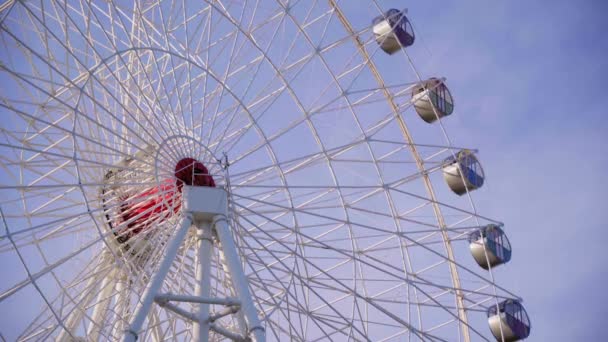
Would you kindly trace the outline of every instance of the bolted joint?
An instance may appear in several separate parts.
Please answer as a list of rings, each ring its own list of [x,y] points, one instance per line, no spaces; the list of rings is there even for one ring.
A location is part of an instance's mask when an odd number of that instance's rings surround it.
[[[240,310],[240,306],[236,305],[232,305],[224,310],[216,313],[212,315],[210,315],[208,321],[212,323],[219,319],[228,315],[234,314],[238,312]]]
[[[213,217],[212,222],[211,221],[212,226],[215,226],[218,222],[222,221],[226,221],[224,222],[228,223],[227,217],[226,216],[222,214],[218,214]]]
[[[169,299],[165,296],[156,296],[154,300],[158,305],[162,307],[166,306],[166,305],[169,301]],[[172,294],[168,293],[166,295],[170,296]]]

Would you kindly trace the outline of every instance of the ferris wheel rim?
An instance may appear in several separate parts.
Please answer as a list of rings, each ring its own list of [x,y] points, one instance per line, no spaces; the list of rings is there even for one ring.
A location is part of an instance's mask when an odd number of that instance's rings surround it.
[[[397,109],[392,97],[385,89],[385,96],[388,102],[390,103],[394,113],[398,118],[400,127],[406,141],[410,143],[410,151],[414,157],[419,171],[423,172],[423,177],[427,193],[430,197],[433,203],[434,211],[440,227],[445,227],[443,220],[443,216],[439,207],[432,184],[428,176],[425,172],[426,168],[423,166],[421,157],[413,144],[413,140],[403,119]],[[450,265],[450,271],[454,287],[458,289],[461,287],[458,272],[456,268],[453,264],[454,260],[453,252],[450,241],[445,231],[442,235],[448,255],[448,261]],[[382,77],[357,36],[353,34],[353,38],[357,43],[359,52],[363,55],[368,66],[372,71],[379,87],[386,89]],[[467,316],[461,294],[457,289],[456,298],[456,303],[458,307],[458,315],[461,322],[460,326],[463,331],[465,340],[469,340],[469,325],[467,321]],[[341,12],[335,0],[328,0],[339,16],[341,21],[345,27],[351,34],[354,33],[347,20]],[[406,54],[411,64],[411,59],[404,49],[402,53]],[[416,73],[419,82],[421,82],[420,76]]]

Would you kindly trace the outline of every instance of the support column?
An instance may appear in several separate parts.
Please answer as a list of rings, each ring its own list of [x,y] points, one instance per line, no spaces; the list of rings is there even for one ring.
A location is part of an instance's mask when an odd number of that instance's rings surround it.
[[[225,285],[230,287],[234,292],[236,297],[238,298],[238,295],[233,284],[233,281],[230,276],[230,272],[224,256],[223,252],[220,247],[220,251],[219,255],[220,259],[220,263],[224,272],[226,280]],[[243,336],[248,336],[247,329],[247,325],[243,311],[239,309],[235,314],[237,320],[238,332]]]
[[[201,298],[210,298],[211,276],[211,261],[213,245],[210,223],[196,220],[195,224],[197,228],[197,253],[195,262],[196,266],[196,271],[195,296]],[[210,325],[209,319],[210,313],[210,303],[199,303],[197,315],[199,321],[193,321],[192,341],[208,342]]]
[[[146,318],[150,312],[152,305],[155,301],[164,308],[174,312],[192,322],[192,340],[208,342],[210,337],[210,331],[238,341],[265,342],[265,331],[259,319],[242,265],[240,257],[226,219],[227,205],[227,192],[222,188],[184,186],[182,193],[182,209],[188,215],[182,222],[168,246],[157,271],[153,274],[152,278],[136,308],[122,342],[135,342]],[[193,223],[197,229],[197,250],[195,258],[195,296],[166,293],[160,293],[165,278],[176,256],[178,250]],[[222,254],[225,260],[224,265],[230,275],[231,283],[238,298],[211,298],[211,260],[214,248],[212,230],[216,231]],[[227,310],[215,314],[213,320],[238,311],[240,331],[228,331],[210,321],[210,306],[214,304],[228,306]],[[188,302],[194,304],[194,312],[187,311],[170,302]]]
[[[116,293],[116,297],[114,309],[115,315],[115,324],[112,330],[111,336],[115,338],[123,335],[125,328],[125,322],[124,318],[126,309],[128,305],[129,292],[128,279],[127,275],[121,271],[118,271],[116,284],[115,287]]]
[[[169,244],[158,269],[151,280],[143,295],[142,300],[138,303],[129,325],[129,329],[126,331],[122,341],[125,342],[135,342],[154,301],[155,297],[160,291],[165,278],[174,260],[178,250],[185,238],[192,223],[192,218],[186,215],[183,219],[180,227]]]
[[[245,276],[232,234],[228,227],[227,221],[225,215],[216,215],[213,220],[213,224],[219,240],[235,291],[241,302],[241,308],[247,322],[247,333],[251,336],[253,341],[258,342],[265,342],[265,330],[258,317],[257,311],[254,305],[251,293],[248,286],[248,282]]]

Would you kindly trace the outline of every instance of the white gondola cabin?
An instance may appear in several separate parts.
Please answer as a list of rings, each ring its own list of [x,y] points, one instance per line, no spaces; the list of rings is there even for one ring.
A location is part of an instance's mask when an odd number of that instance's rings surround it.
[[[459,195],[463,195],[467,192],[480,188],[484,182],[484,173],[480,163],[479,162],[472,151],[465,149],[458,151],[455,155],[446,159],[442,168],[444,178],[450,189],[455,193]]]
[[[393,54],[401,49],[401,48],[410,46],[414,43],[415,37],[411,24],[403,12],[396,9],[390,9],[383,15],[376,17],[373,21],[373,31],[376,41],[385,52],[389,54]]]
[[[488,269],[507,262],[511,259],[511,246],[503,230],[498,225],[490,224],[482,228],[473,232],[469,236],[469,245],[471,253],[476,262],[484,269]]]
[[[521,303],[517,300],[512,299],[508,299],[499,303],[498,306],[492,305],[488,310],[488,322],[492,333],[498,342],[499,341],[509,342],[518,341],[527,338],[530,334],[531,326],[529,318]]]
[[[454,103],[453,98],[449,90],[442,79],[434,78],[430,78],[430,79],[416,85],[412,92],[412,102],[418,115],[427,123],[431,123],[441,118],[452,114],[454,109]]]

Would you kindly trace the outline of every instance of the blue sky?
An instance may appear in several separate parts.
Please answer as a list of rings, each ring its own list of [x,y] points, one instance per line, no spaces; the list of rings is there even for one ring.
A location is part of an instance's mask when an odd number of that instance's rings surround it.
[[[434,71],[446,76],[456,101],[456,114],[444,121],[456,145],[477,146],[487,175],[487,184],[475,194],[476,204],[482,213],[501,219],[505,224],[515,253],[510,264],[497,270],[498,281],[522,296],[532,320],[532,341],[552,341],[599,340],[602,323],[608,315],[608,296],[603,283],[608,277],[604,244],[608,235],[605,228],[607,219],[605,197],[608,186],[603,172],[608,166],[608,103],[602,83],[608,75],[608,22],[605,18],[606,3],[599,1],[513,1],[493,2],[468,0],[442,2],[440,9],[435,1],[412,4],[409,12],[420,37],[417,43],[428,46],[428,61],[420,63],[426,72]]]

